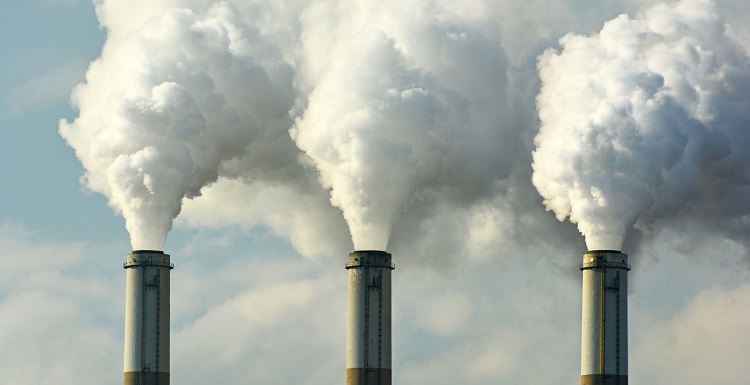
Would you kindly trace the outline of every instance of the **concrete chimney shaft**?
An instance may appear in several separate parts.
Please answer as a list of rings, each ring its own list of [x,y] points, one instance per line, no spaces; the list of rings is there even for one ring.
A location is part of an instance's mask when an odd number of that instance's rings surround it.
[[[126,291],[126,307],[124,361],[124,385],[169,385],[170,345],[170,270],[174,267],[170,262],[170,256],[161,251],[137,250],[128,255],[127,260],[123,265],[127,272]]]
[[[627,255],[617,251],[599,250],[590,251],[583,256],[583,262],[580,268],[583,272],[581,378],[581,385],[628,385],[627,284],[627,273],[630,269],[627,260]]]
[[[369,251],[356,251],[350,254],[346,267],[348,271],[348,310],[346,372],[346,385],[392,385],[391,356],[391,272],[395,267],[391,262],[391,254],[381,251]]]

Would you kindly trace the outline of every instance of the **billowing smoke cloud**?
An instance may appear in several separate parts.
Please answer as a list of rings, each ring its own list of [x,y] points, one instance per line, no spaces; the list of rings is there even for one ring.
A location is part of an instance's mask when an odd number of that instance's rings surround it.
[[[321,65],[318,51],[307,49],[303,58],[302,74],[307,74],[311,90],[304,111],[292,131],[293,138],[319,171],[322,185],[331,190],[331,202],[342,210],[349,226],[355,249],[386,249],[393,226],[411,201],[435,198],[471,200],[488,191],[497,178],[507,174],[510,164],[515,132],[504,127],[496,115],[507,109],[507,64],[502,50],[484,35],[487,22],[463,15],[459,17],[448,5],[392,2],[388,1],[368,4],[320,3],[306,11],[303,25],[305,41],[318,49],[321,41],[330,43],[322,47],[330,57]],[[336,6],[346,9],[345,18],[333,21],[330,29],[320,29],[327,20],[319,15],[335,14]],[[320,35],[321,31],[333,31],[330,36]],[[492,145],[488,140],[500,139]],[[506,146],[509,151],[497,150]]]
[[[348,44],[337,47],[333,62],[310,97],[310,102],[303,118],[297,122],[293,135],[299,145],[315,162],[320,171],[323,185],[332,189],[331,200],[334,205],[341,208],[349,225],[355,249],[385,249],[394,220],[414,194],[416,189],[438,178],[452,155],[454,145],[460,145],[458,133],[465,121],[465,102],[454,92],[445,89],[433,79],[416,69],[409,69],[405,59],[394,45],[394,41],[378,31],[368,31],[357,37]]]
[[[539,58],[538,67],[542,83],[537,105],[541,126],[533,156],[533,180],[548,210],[553,210],[559,220],[570,219],[584,235],[589,249],[621,249],[626,230],[632,226],[643,230],[660,218],[689,213],[711,214],[746,221],[749,213],[750,156],[746,148],[750,140],[750,60],[747,51],[725,34],[726,28],[713,3],[705,0],[687,0],[676,3],[655,5],[633,18],[623,15],[607,22],[599,33],[589,36],[570,34],[560,39],[561,51],[549,50]]]
[[[184,198],[195,198],[218,180],[216,197],[237,186],[223,179],[237,179],[256,190],[264,184],[296,194],[307,190],[313,198],[321,193],[310,183],[317,177],[347,221],[356,248],[386,249],[392,227],[412,201],[439,201],[465,208],[494,195],[497,181],[507,177],[516,163],[523,126],[511,113],[515,102],[510,96],[509,67],[491,7],[432,3],[364,2],[354,4],[330,0],[301,3],[183,1],[156,4],[110,0],[98,3],[98,14],[109,35],[101,58],[91,65],[86,82],[75,91],[73,100],[81,115],[73,122],[62,121],[60,131],[86,167],[85,186],[108,197],[111,205],[125,217],[134,248],[162,248],[174,218],[181,212]],[[279,218],[300,217],[279,213],[247,216],[254,222],[274,222],[274,228],[295,229],[284,235],[293,239],[314,239],[302,229],[320,224],[312,217],[306,223],[279,223]],[[322,250],[317,246],[295,242],[299,250]],[[207,222],[194,217],[186,222],[198,226]],[[136,9],[123,18],[124,8]],[[433,212],[421,210],[418,215],[429,216]]]
[[[336,254],[351,247],[348,241],[325,233],[340,232],[344,221],[326,199],[343,212],[356,248],[386,248],[404,253],[415,249],[432,258],[465,255],[464,260],[486,260],[485,250],[502,244],[505,251],[534,242],[540,232],[550,244],[569,238],[570,226],[556,226],[539,203],[535,185],[558,218],[570,217],[587,234],[599,233],[595,247],[617,248],[627,227],[643,229],[660,218],[681,214],[714,218],[716,225],[747,222],[746,156],[736,147],[748,140],[742,122],[746,122],[746,50],[730,40],[746,32],[735,23],[725,28],[711,2],[692,2],[654,7],[633,19],[622,16],[607,23],[601,33],[589,37],[572,34],[562,39],[562,51],[543,54],[536,71],[531,64],[539,53],[570,28],[584,32],[644,1],[624,2],[618,10],[597,3],[581,13],[569,2],[530,1],[413,2],[320,0],[305,2],[178,0],[166,2],[107,0],[96,3],[98,15],[109,36],[103,51],[72,98],[81,115],[72,122],[62,121],[60,131],[86,167],[85,186],[108,197],[113,208],[124,215],[135,248],[162,248],[173,219],[184,210],[186,226],[269,226],[307,256]],[[536,102],[542,124],[534,155],[534,186],[530,183],[535,114],[533,106],[539,80],[543,86]],[[242,210],[214,210],[216,203]],[[186,199],[206,193],[209,199]],[[256,198],[268,204],[246,204]],[[735,233],[731,224],[721,234]]]
[[[109,35],[101,57],[90,66],[86,82],[75,90],[72,101],[81,114],[74,122],[60,121],[60,132],[73,148],[86,169],[85,186],[108,197],[111,207],[124,215],[134,249],[162,249],[173,220],[180,212],[183,199],[199,196],[202,188],[216,181],[223,165],[242,156],[254,156],[255,151],[272,151],[279,147],[276,132],[284,132],[291,123],[287,113],[293,102],[291,69],[274,47],[267,43],[258,29],[242,19],[230,5],[223,3],[189,9],[162,5],[133,4],[123,1],[108,1],[99,3],[98,14]],[[265,163],[273,163],[274,157],[268,157]],[[265,167],[260,160],[255,168]]]

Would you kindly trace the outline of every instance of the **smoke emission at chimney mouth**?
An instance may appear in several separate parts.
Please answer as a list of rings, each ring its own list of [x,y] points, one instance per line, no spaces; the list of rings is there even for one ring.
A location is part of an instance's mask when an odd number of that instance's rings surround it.
[[[87,189],[103,194],[114,211],[124,217],[133,250],[157,250],[163,248],[174,220],[181,213],[183,201],[200,197],[205,189],[223,176],[236,177],[243,173],[287,167],[284,161],[273,157],[277,152],[285,155],[294,146],[286,133],[292,122],[288,112],[293,105],[292,70],[270,38],[264,35],[252,21],[243,18],[239,7],[229,2],[211,2],[202,6],[183,2],[155,5],[147,22],[132,20],[133,25],[127,27],[114,22],[120,19],[114,0],[106,0],[97,6],[97,13],[108,36],[100,57],[90,64],[85,82],[75,88],[71,97],[73,108],[79,112],[75,120],[60,119],[59,131],[85,168],[83,183]],[[243,161],[251,154],[262,159],[249,163]],[[248,167],[241,172],[236,171],[237,163]]]
[[[534,141],[532,182],[544,200],[545,207],[561,221],[568,219],[577,225],[589,249],[621,249],[628,230],[649,231],[660,219],[683,215],[688,211],[717,210],[723,218],[742,205],[728,202],[727,196],[734,194],[746,195],[747,142],[748,110],[746,91],[736,85],[745,82],[750,69],[747,51],[726,32],[727,24],[718,16],[715,2],[684,0],[652,6],[631,17],[624,14],[606,22],[599,32],[588,35],[568,34],[560,39],[560,49],[549,49],[538,57],[537,67],[541,83],[536,101],[540,127]]]

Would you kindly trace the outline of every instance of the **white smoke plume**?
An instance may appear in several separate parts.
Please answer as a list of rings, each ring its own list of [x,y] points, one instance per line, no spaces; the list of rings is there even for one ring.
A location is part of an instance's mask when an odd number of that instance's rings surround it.
[[[266,43],[258,28],[244,21],[228,3],[186,8],[166,4],[150,5],[145,2],[105,1],[98,4],[97,13],[109,36],[100,58],[91,64],[85,84],[78,86],[73,95],[73,103],[81,115],[72,122],[60,121],[60,133],[74,149],[86,169],[85,184],[89,189],[104,194],[113,208],[124,216],[134,249],[162,249],[173,220],[180,212],[183,199],[199,196],[202,188],[217,180],[222,164],[256,150],[251,146],[260,138],[273,144],[274,138],[268,131],[279,125],[287,129],[290,123],[287,112],[293,103],[291,69],[274,47]]]
[[[91,65],[86,82],[75,91],[72,101],[81,114],[74,122],[61,121],[60,131],[85,165],[85,186],[108,197],[112,207],[124,215],[134,248],[162,248],[174,218],[181,212],[184,198],[195,198],[218,180],[216,197],[236,185],[222,179],[236,179],[257,187],[267,182],[296,194],[308,190],[313,197],[319,194],[309,182],[317,177],[349,224],[355,248],[386,249],[393,226],[411,202],[443,200],[463,207],[492,197],[498,181],[507,177],[518,160],[523,126],[512,112],[516,101],[509,96],[509,65],[496,27],[496,10],[487,4],[461,5],[420,2],[404,4],[395,1],[350,3],[331,0],[300,2],[175,1],[156,4],[108,0],[97,3],[98,15],[109,36],[101,57]],[[280,224],[278,218],[300,217],[275,213],[259,222],[275,222],[274,228],[297,229],[283,235],[295,239],[312,239],[301,222]],[[321,250],[319,246],[297,244],[299,250]],[[217,223],[193,217],[186,224]],[[315,218],[308,219],[307,227],[317,225]]]
[[[750,59],[746,50],[730,38],[713,2],[705,0],[686,0],[676,3],[660,4],[647,9],[634,18],[622,15],[607,22],[599,33],[587,36],[568,34],[560,40],[561,51],[548,50],[539,58],[538,67],[542,84],[537,103],[541,125],[533,155],[533,180],[548,210],[554,211],[559,220],[570,219],[585,237],[588,249],[621,249],[626,230],[632,226],[644,231],[661,218],[690,213],[748,220],[749,213],[750,156],[746,148],[750,142],[750,99],[747,90],[750,83]]]
[[[308,108],[295,127],[294,137],[299,145],[315,162],[320,171],[324,186],[332,188],[331,200],[334,205],[341,208],[348,223],[356,249],[386,249],[393,221],[413,196],[417,188],[438,178],[452,155],[454,145],[459,145],[460,136],[456,135],[463,125],[465,102],[455,93],[445,89],[433,79],[417,70],[408,68],[404,58],[394,46],[394,42],[378,30],[357,37],[348,44],[338,47],[342,52],[334,56],[334,61],[311,95]]]
[[[602,230],[608,248],[619,246],[623,231],[633,225],[642,230],[660,218],[682,214],[711,218],[722,235],[738,231],[726,223],[746,223],[745,152],[735,149],[748,139],[741,128],[746,120],[746,48],[731,41],[748,35],[738,22],[725,26],[718,14],[731,14],[724,2],[718,12],[710,1],[660,5],[631,18],[622,16],[607,23],[601,33],[589,36],[571,34],[563,39],[561,52],[547,51],[534,69],[535,57],[566,32],[582,33],[601,27],[601,22],[650,2],[641,0],[611,4],[593,2],[583,11],[576,1],[360,1],[250,1],[176,0],[165,2],[97,0],[97,14],[108,35],[101,57],[90,66],[86,81],[72,96],[79,118],[61,122],[60,131],[86,167],[85,186],[108,197],[112,207],[124,216],[135,248],[162,248],[174,218],[182,212],[185,226],[269,226],[309,257],[334,254],[353,245],[326,232],[339,232],[345,218],[356,249],[420,250],[423,255],[485,260],[483,249],[502,246],[507,250],[534,242],[544,232],[546,244],[569,244],[571,226],[556,226],[539,201],[534,185],[544,197],[547,208],[588,228],[611,224]],[[535,103],[542,123],[534,156],[534,180],[531,185]],[[217,203],[242,210],[212,209]],[[256,199],[269,202],[262,206],[246,203]]]
[[[321,2],[307,10],[303,19],[303,41],[311,45],[303,51],[301,79],[312,91],[303,101],[307,103],[292,132],[293,138],[319,171],[323,186],[331,190],[331,202],[342,210],[350,229],[355,249],[387,249],[391,232],[400,215],[411,202],[438,197],[445,199],[471,199],[482,190],[486,194],[499,175],[506,175],[510,166],[515,132],[502,124],[497,116],[507,109],[507,61],[502,50],[485,36],[489,22],[469,13],[459,16],[447,5],[433,3],[384,1],[376,3]],[[321,63],[318,57],[320,48],[329,56]],[[320,15],[345,14],[331,21]],[[330,29],[319,26],[330,21]],[[497,151],[505,146],[510,151]]]

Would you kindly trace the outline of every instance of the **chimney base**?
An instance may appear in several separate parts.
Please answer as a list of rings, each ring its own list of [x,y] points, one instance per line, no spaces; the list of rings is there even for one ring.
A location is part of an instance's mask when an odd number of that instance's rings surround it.
[[[367,384],[380,385],[388,385],[392,384],[392,373],[391,369],[386,369],[382,368],[380,369],[372,368],[368,369],[358,368],[346,368],[346,385],[363,385]]]
[[[169,384],[170,379],[169,378],[170,374],[163,372],[124,372],[124,385],[148,385],[165,384]]]
[[[628,376],[624,375],[599,374],[597,375],[585,375],[581,376],[581,385],[628,385]]]

